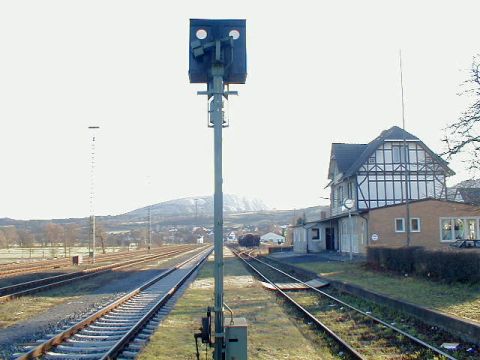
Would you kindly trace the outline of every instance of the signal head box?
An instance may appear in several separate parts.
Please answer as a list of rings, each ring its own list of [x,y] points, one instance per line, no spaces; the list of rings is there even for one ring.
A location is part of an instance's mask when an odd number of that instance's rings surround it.
[[[190,19],[189,66],[189,78],[191,83],[207,83],[211,80],[211,76],[210,72],[213,64],[219,62],[223,64],[225,69],[224,80],[224,84],[245,84],[247,73],[246,50],[246,20],[237,19],[225,20]],[[215,42],[221,41],[221,54],[220,58],[215,58],[216,49]]]

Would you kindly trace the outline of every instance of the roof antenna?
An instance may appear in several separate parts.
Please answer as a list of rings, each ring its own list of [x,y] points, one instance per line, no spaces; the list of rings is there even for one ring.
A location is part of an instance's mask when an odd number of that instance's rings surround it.
[[[403,140],[403,152],[404,154],[403,159],[405,162],[405,194],[406,216],[406,222],[405,226],[406,234],[406,247],[410,246],[411,241],[410,222],[410,212],[409,199],[410,193],[409,184],[409,156],[408,156],[405,127],[405,113],[404,94],[403,79],[402,56],[401,48],[399,51],[400,81],[401,89],[402,111],[402,118]]]

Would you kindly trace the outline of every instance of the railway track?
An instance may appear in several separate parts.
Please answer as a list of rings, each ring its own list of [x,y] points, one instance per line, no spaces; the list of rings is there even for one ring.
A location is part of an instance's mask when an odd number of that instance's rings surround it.
[[[290,304],[294,306],[309,322],[317,326],[338,345],[342,353],[347,353],[349,358],[358,359],[387,358],[408,359],[430,359],[437,358],[455,360],[456,358],[419,338],[402,330],[397,327],[355,307],[321,290],[314,287],[274,266],[243,252],[233,251],[237,256],[255,273],[266,282],[275,288],[277,292]],[[281,289],[279,284],[283,282],[300,284],[307,290],[303,291],[286,291]]]
[[[64,285],[76,281],[105,273],[114,270],[118,270],[135,265],[143,263],[166,258],[184,253],[198,248],[197,246],[191,245],[192,246],[187,245],[177,247],[168,251],[163,252],[152,255],[147,255],[142,257],[116,263],[91,268],[76,272],[53,276],[17,284],[0,288],[0,303],[8,301],[23,296],[32,294],[37,292]]]
[[[142,348],[161,320],[168,312],[169,304],[182,288],[182,286],[201,265],[212,251],[212,247],[208,247],[176,266],[155,277],[141,286],[81,321],[34,347],[28,352],[17,357],[17,360],[35,359],[40,357],[44,359],[127,359],[134,358],[137,352]]]
[[[29,274],[46,270],[51,270],[73,266],[70,258],[66,259],[63,259],[54,259],[42,261],[37,261],[27,264],[9,264],[0,266],[0,279],[10,277],[26,274]],[[148,253],[148,250],[137,250],[139,251],[122,252],[111,254],[99,254],[96,258],[96,262],[99,263],[110,261],[114,261],[123,258],[140,255]],[[85,264],[92,264],[92,259],[87,257],[84,261]],[[151,252],[154,253],[158,252],[158,248]]]

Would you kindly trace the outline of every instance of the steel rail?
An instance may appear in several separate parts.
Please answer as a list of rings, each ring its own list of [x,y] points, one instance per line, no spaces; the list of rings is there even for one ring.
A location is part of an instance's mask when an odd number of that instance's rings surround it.
[[[73,278],[77,278],[84,274],[93,273],[118,267],[122,266],[123,264],[127,264],[146,259],[154,259],[155,257],[173,254],[175,251],[154,255],[150,255],[146,257],[142,257],[130,260],[123,262],[104,265],[99,266],[92,268],[70,273],[52,276],[48,277],[16,284],[0,288],[0,294],[4,294],[7,295],[11,292],[17,290],[25,288],[31,288],[36,285],[47,284],[51,282],[55,282],[58,280]]]
[[[66,266],[72,265],[70,257],[65,258],[55,259],[37,260],[27,263],[11,263],[3,265],[0,265],[0,277],[5,277],[18,272],[22,272],[27,273],[37,269],[65,267]],[[102,261],[111,260],[132,255],[141,255],[149,252],[146,250],[136,250],[134,251],[122,251],[114,253],[101,254],[96,258]],[[90,258],[86,257],[88,258],[84,258],[84,263],[91,263]],[[154,250],[162,249],[160,248]]]
[[[263,279],[271,285],[285,298],[319,327],[332,338],[348,353],[355,359],[365,360],[365,358],[359,353],[355,349],[332,330],[326,325],[319,320],[317,318],[280,288],[246,260],[236,252],[237,251],[232,250],[235,255],[240,259],[256,273]]]
[[[43,355],[54,347],[61,344],[66,340],[104,316],[117,308],[143,291],[183,266],[199,257],[204,256],[180,281],[183,283],[208,257],[212,251],[211,246],[209,249],[200,251],[192,257],[169,269],[157,276],[149,280],[139,287],[84,319],[46,341],[36,346],[26,353],[17,357],[16,360],[26,360],[38,358]],[[181,286],[177,284],[154,305],[155,311],[151,310],[146,314],[119,340],[109,349],[103,355],[102,359],[112,359],[114,355],[120,353],[125,346],[129,344],[134,336],[145,323],[148,322],[159,309],[176,291]],[[168,294],[169,296],[165,299]]]
[[[249,254],[245,254],[252,259],[263,264],[272,269],[279,272],[295,281],[299,282],[310,289],[342,305],[351,309],[358,313],[382,325],[391,329],[396,332],[401,334],[419,345],[425,347],[439,355],[443,356],[450,360],[457,360],[456,358],[431,345],[420,339],[404,331],[399,328],[376,317],[363,311],[362,310],[339,299],[321,290],[316,288],[301,280],[287,273],[282,270],[275,267]]]
[[[37,261],[34,263],[19,265],[15,267],[4,268],[0,264],[0,279],[3,279],[24,274],[35,273],[45,269],[51,269],[53,270],[72,266],[72,262],[70,258],[64,258],[60,259],[55,259],[47,260],[43,262]],[[146,250],[131,251],[131,252],[124,251],[110,254],[101,254],[96,257],[97,263],[102,262],[113,261],[134,256],[151,255],[160,253],[171,250],[166,247],[160,247],[149,252]],[[90,258],[84,258],[84,264],[93,264]],[[177,245],[171,247],[174,248],[187,247],[187,245]]]
[[[100,360],[115,359],[121,352],[135,337],[142,328],[144,326],[148,323],[159,310],[175,293],[181,286],[207,259],[214,249],[212,248],[206,252],[206,253],[195,266],[194,266],[161,298],[157,302],[131,329],[131,330],[120,339]],[[186,262],[194,260],[193,258]],[[203,255],[203,251],[202,253],[198,255]]]
[[[112,270],[118,270],[135,265],[160,259],[173,255],[177,255],[184,252],[187,248],[183,248],[159,254],[114,264],[104,265],[99,267],[88,269],[78,272],[51,277],[18,284],[7,287],[1,288],[0,291],[14,291],[14,289],[22,288],[26,288],[26,289],[0,296],[0,303],[12,300],[16,298],[70,283],[81,279],[85,279],[92,276],[100,275]],[[188,250],[188,252],[195,250],[195,248]]]
[[[19,288],[28,287],[32,284],[49,280],[61,279],[63,278],[65,279],[82,273],[86,273],[91,271],[95,271],[98,269],[114,265],[116,263],[111,263],[113,264],[99,265],[92,268],[87,268],[82,270],[64,274],[50,276],[39,279],[28,281],[21,283],[16,284],[3,287],[0,288],[0,294],[7,293]],[[146,255],[134,254],[137,255],[141,255],[138,257],[134,257],[137,259],[141,259],[150,256],[165,254],[165,252],[157,252],[152,255]],[[107,260],[123,260],[124,256],[119,257],[112,259]],[[20,271],[20,273],[25,274],[31,271]],[[51,265],[44,267],[50,269]],[[170,250],[168,251],[174,251],[179,249]],[[40,268],[34,270],[34,272],[38,272],[36,271]],[[132,259],[127,261],[132,261]]]

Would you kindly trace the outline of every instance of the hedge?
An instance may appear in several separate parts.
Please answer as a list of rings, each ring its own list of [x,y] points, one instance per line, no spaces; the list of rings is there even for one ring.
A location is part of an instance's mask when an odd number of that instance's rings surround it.
[[[395,248],[389,247],[373,246],[367,248],[367,262],[370,268],[381,270],[387,270],[397,272],[404,274],[414,274],[440,280],[451,282],[480,282],[480,252],[476,250],[460,250],[452,249],[430,250],[420,247],[401,247]]]

